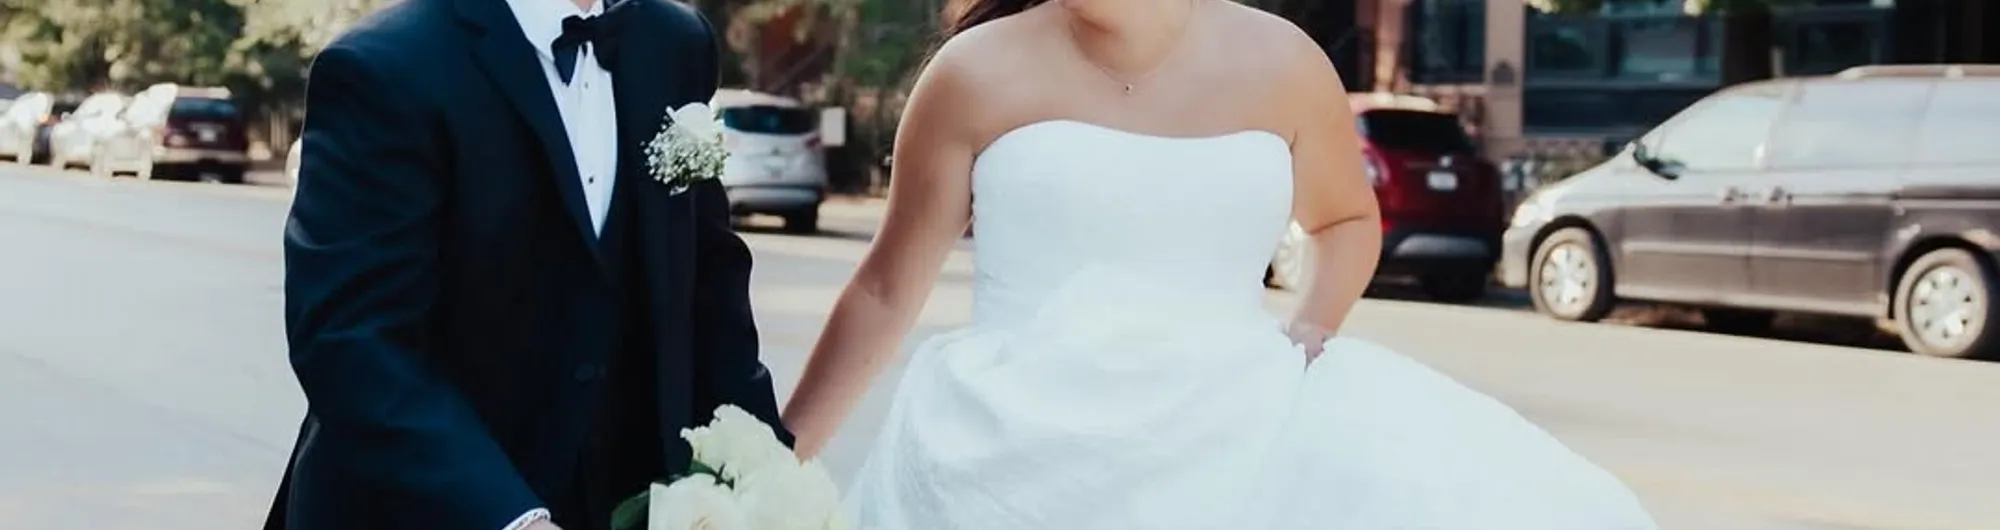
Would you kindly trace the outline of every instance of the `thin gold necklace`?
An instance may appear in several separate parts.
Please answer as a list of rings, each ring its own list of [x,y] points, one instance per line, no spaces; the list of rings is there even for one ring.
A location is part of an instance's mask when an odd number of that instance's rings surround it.
[[[1179,31],[1157,64],[1129,80],[1103,64],[1090,58],[1084,51],[1077,35],[1075,18],[1070,19],[1066,25],[1073,49],[1081,60],[1095,67],[1108,79],[1122,86],[1124,95],[1133,95],[1140,82],[1146,80],[1169,64],[1182,43],[1186,40],[1193,24],[1197,0],[1188,0],[1187,14]]]

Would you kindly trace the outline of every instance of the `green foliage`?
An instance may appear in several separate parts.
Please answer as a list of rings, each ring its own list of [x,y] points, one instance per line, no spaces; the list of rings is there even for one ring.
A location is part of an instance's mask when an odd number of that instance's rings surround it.
[[[60,90],[87,90],[134,87],[164,81],[198,84],[219,84],[230,80],[229,52],[243,29],[243,11],[229,0],[0,0],[0,16],[6,16],[0,27],[0,40],[20,54],[22,66],[18,80],[30,87]]]
[[[907,80],[924,59],[936,36],[934,22],[940,7],[931,0],[853,0],[848,4],[847,29],[836,71],[845,80],[859,87],[874,88],[893,88]]]

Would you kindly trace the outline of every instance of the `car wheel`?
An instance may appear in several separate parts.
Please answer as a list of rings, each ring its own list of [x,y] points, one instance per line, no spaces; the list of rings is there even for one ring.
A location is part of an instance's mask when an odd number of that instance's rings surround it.
[[[1707,328],[1723,333],[1744,335],[1766,333],[1772,328],[1777,313],[1771,311],[1730,308],[1702,308],[1700,312]]]
[[[1537,311],[1561,320],[1591,322],[1604,318],[1614,306],[1614,279],[1609,260],[1591,233],[1583,228],[1565,228],[1549,236],[1536,250],[1530,269],[1530,297]]]
[[[1286,290],[1296,291],[1305,289],[1311,277],[1314,259],[1310,237],[1297,224],[1289,224],[1288,232],[1283,238],[1270,264],[1267,285]]]
[[[784,215],[784,227],[787,232],[797,234],[813,234],[818,232],[819,209],[818,204]]]
[[[1994,316],[1991,305],[1996,296],[1993,265],[1962,249],[1948,248],[1932,251],[1918,258],[1905,272],[1898,282],[1894,313],[1902,340],[1911,351],[1925,355],[1956,358],[1989,357],[1995,351]]]
[[[1489,283],[1489,275],[1474,271],[1472,272],[1456,272],[1425,275],[1419,278],[1419,286],[1426,296],[1436,301],[1451,303],[1464,303],[1478,300],[1486,294]]]
[[[245,181],[245,170],[225,170],[217,172],[215,177],[217,182],[225,184],[243,184]]]

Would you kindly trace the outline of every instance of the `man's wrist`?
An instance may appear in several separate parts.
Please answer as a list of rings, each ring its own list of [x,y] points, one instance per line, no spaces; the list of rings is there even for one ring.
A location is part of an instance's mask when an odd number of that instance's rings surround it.
[[[535,523],[550,520],[552,514],[549,510],[542,508],[536,508],[525,513],[516,519],[510,524],[500,530],[524,530]]]

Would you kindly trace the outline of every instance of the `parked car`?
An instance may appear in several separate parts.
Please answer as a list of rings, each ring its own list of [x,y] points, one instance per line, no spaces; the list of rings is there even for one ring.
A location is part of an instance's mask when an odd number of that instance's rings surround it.
[[[737,214],[772,214],[782,216],[787,231],[798,233],[817,232],[819,208],[826,196],[828,181],[821,141],[819,113],[793,99],[748,91],[731,89],[718,91],[712,103],[724,131],[724,142],[730,153],[720,180],[727,190],[732,210]]]
[[[1919,66],[1859,67],[1834,76],[1767,81],[1728,88],[1697,102],[1631,144],[1620,156],[1533,194],[1518,207],[1505,238],[1504,283],[1529,288],[1535,308],[1560,320],[1600,320],[1619,301],[1667,302],[1698,307],[1711,327],[1750,332],[1769,326],[1778,311],[1876,318],[1918,353],[1955,357],[1991,355],[2000,350],[1995,259],[2000,236],[2000,152],[1992,146],[2000,125],[2000,67]]]
[[[210,180],[227,183],[242,183],[249,163],[246,119],[227,89],[185,87],[163,83],[136,94],[119,119],[123,126],[97,143],[91,161],[92,172],[107,175],[131,173],[143,178],[167,178],[185,180]]]
[[[75,98],[59,96],[44,92],[32,92],[17,98],[4,115],[0,115],[0,156],[11,158],[22,164],[41,162],[47,158],[50,127],[65,115],[75,110],[81,102]]]
[[[1506,225],[1498,168],[1483,160],[1455,115],[1439,111],[1436,104],[1425,99],[1377,94],[1357,94],[1350,99],[1362,139],[1365,169],[1381,209],[1384,243],[1378,274],[1415,278],[1424,294],[1439,301],[1464,302],[1483,296],[1492,280],[1494,264],[1499,255],[1499,238]],[[1300,288],[1312,269],[1308,234],[1294,223],[1267,271],[1267,283],[1282,288]]]
[[[126,95],[113,92],[101,92],[83,99],[73,111],[62,117],[48,128],[48,161],[50,165],[59,168],[89,164],[95,145],[104,137],[120,129],[119,114],[130,100]]]

